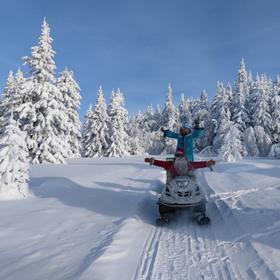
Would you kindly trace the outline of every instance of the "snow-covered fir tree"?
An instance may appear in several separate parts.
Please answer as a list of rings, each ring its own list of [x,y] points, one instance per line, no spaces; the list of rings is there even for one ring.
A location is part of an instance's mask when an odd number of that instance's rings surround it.
[[[271,146],[272,143],[270,138],[262,126],[260,126],[256,125],[254,128],[254,132],[257,144],[259,151],[259,155],[263,157],[266,157],[268,154],[270,150]]]
[[[129,123],[128,114],[124,104],[125,100],[123,95],[119,88],[116,92],[112,91],[110,102],[108,106],[109,126],[109,137],[110,141],[109,146],[107,150],[107,155],[110,157],[119,157],[123,156],[128,155],[130,150],[129,143],[129,136],[127,131],[128,123]]]
[[[68,144],[69,142],[69,148],[68,157],[73,158],[80,157],[81,145],[80,143],[81,139],[81,125],[78,113],[80,106],[81,99],[79,86],[73,77],[73,72],[66,68],[61,74],[58,78],[56,84],[58,88],[62,94],[63,101],[65,109],[65,116],[66,120],[65,121],[66,127],[65,131]]]
[[[83,123],[82,128],[82,156],[87,157],[93,157],[94,155],[94,150],[92,150],[92,146],[93,140],[92,130],[93,116],[94,112],[92,104],[90,104],[88,109],[85,114]]]
[[[226,100],[226,105],[224,105],[228,108],[229,108],[231,115],[232,117],[233,111],[233,93],[231,85],[228,83],[225,90],[225,93],[227,97]]]
[[[178,107],[178,110],[180,125],[187,124],[191,124],[192,122],[192,117],[189,108],[189,104],[186,100],[184,95],[182,92],[180,100]]]
[[[243,59],[242,59],[239,70],[238,71],[234,90],[233,99],[233,106],[232,119],[236,126],[240,131],[240,132],[244,132],[250,121],[247,108],[246,105],[246,101],[248,97],[249,91],[248,78],[248,74],[245,67],[245,63]]]
[[[86,132],[84,136],[86,145],[84,145],[84,150],[85,156],[90,157],[98,157],[105,156],[107,152],[109,136],[108,135],[108,122],[109,120],[107,112],[107,107],[103,92],[101,85],[97,94],[96,103],[94,109],[89,108],[85,119],[87,124],[85,125],[87,126],[85,130]]]
[[[170,82],[168,85],[168,90],[166,94],[166,99],[164,107],[162,113],[162,125],[166,128],[171,129],[169,130],[174,130],[178,129],[178,118],[177,116],[175,107],[173,103],[173,92]]]
[[[271,110],[272,126],[273,126],[271,138],[273,143],[280,143],[280,76],[277,76],[277,78],[275,84],[273,88],[273,96],[271,102]]]
[[[264,139],[271,138],[273,128],[272,118],[271,118],[269,102],[270,100],[270,94],[269,90],[270,86],[267,79],[264,75],[260,76],[258,75],[255,82],[255,85],[251,93],[251,122],[253,127],[258,127],[256,131],[257,131],[258,135]],[[264,155],[263,148],[259,146],[264,141],[258,141],[259,151],[263,157]],[[266,135],[264,136],[262,131],[263,130],[259,128],[262,127],[264,132]],[[267,148],[264,148],[267,152],[268,154]],[[267,142],[265,139],[264,142]]]
[[[223,136],[222,140],[222,144],[218,151],[218,157],[226,161],[231,162],[242,159],[242,152],[243,150],[240,138],[240,132],[238,128],[231,122],[230,121],[228,126],[227,124],[228,129]]]
[[[13,118],[13,114],[11,113],[10,117],[5,125],[1,128],[0,139],[0,199],[21,199],[27,197],[28,193],[28,186],[27,182],[29,177],[28,172],[29,168],[27,148],[25,140],[25,133],[20,130],[17,122]]]
[[[146,148],[142,141],[144,140],[143,137],[143,135],[147,134],[141,129],[140,129],[137,123],[137,117],[134,117],[130,118],[128,126],[128,132],[129,136],[128,145],[130,147],[129,152],[131,155],[144,154],[147,149]]]
[[[219,151],[224,142],[225,135],[226,135],[229,129],[231,124],[230,119],[230,113],[227,107],[226,109],[222,103],[221,106],[218,118],[216,122],[215,132],[215,136],[213,142],[213,150],[217,153],[219,153]]]
[[[227,120],[227,124],[230,117],[230,112],[229,108],[226,107],[228,103],[227,98],[228,98],[225,92],[225,89],[222,83],[218,81],[217,84],[216,89],[216,93],[211,104],[210,109],[212,121],[210,122],[212,123],[211,127],[213,131],[212,135],[213,137],[213,149],[216,153],[221,145],[220,140],[219,130],[221,126],[220,123],[225,119]]]
[[[201,137],[196,140],[195,144],[196,150],[200,151],[209,146],[210,146],[213,140],[214,135],[213,134],[213,125],[212,118],[210,110],[210,105],[208,99],[208,93],[204,89],[201,93],[200,98],[198,101],[196,108],[196,112],[195,112],[193,117],[195,121],[198,121],[200,126],[204,127],[204,131],[201,136]]]
[[[56,67],[53,58],[55,53],[52,48],[52,39],[50,36],[50,29],[45,19],[44,19],[39,40],[38,46],[32,47],[31,56],[23,58],[25,62],[30,68],[30,72],[31,76],[26,81],[29,85],[26,87],[30,89],[28,93],[30,100],[28,104],[29,110],[23,111],[27,114],[20,113],[20,121],[22,123],[22,129],[27,132],[27,142],[30,158],[33,163],[41,163],[45,162],[54,163],[64,163],[69,151],[69,144],[66,137],[66,131],[67,127],[62,94],[55,84],[55,80],[54,71]]]
[[[12,71],[10,71],[7,79],[6,84],[3,91],[0,102],[0,123],[2,127],[5,124],[3,123],[7,123],[7,118],[9,118],[11,114],[13,108],[15,104],[14,105],[15,101],[15,91],[16,87],[15,78]]]
[[[243,140],[244,150],[246,150],[248,156],[252,157],[259,156],[259,151],[256,138],[255,135],[254,129],[252,127],[248,127],[245,131]]]
[[[218,81],[217,84],[216,89],[216,93],[212,101],[210,109],[212,118],[218,121],[221,113],[221,110],[224,109],[227,103],[227,96],[225,93],[225,89],[222,83]]]

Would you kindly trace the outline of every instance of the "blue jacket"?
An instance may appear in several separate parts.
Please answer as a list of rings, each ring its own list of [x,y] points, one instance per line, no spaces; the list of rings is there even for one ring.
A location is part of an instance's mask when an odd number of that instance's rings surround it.
[[[189,161],[194,161],[193,148],[193,141],[201,136],[204,129],[205,128],[194,128],[192,133],[188,134],[190,135],[183,136],[177,133],[167,130],[164,131],[164,137],[167,137],[177,139],[177,145],[176,150],[180,147],[184,149],[185,154],[185,158]]]

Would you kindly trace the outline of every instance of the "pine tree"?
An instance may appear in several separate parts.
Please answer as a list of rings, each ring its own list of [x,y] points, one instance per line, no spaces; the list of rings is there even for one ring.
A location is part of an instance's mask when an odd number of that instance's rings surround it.
[[[92,104],[90,104],[88,109],[85,115],[82,128],[82,155],[85,157],[93,157],[94,155],[94,150],[92,150],[93,137],[91,129],[92,129],[93,118],[94,112]]]
[[[244,147],[247,152],[247,156],[256,157],[254,156],[259,156],[259,151],[257,143],[257,138],[256,140],[254,129],[251,127],[249,127],[245,130],[244,135]]]
[[[272,134],[272,142],[275,143],[280,143],[280,78],[278,75],[277,77],[276,82],[273,88],[273,96],[271,102],[271,109],[272,127],[273,125]]]
[[[155,113],[154,114],[154,118],[156,126],[155,125],[154,131],[159,131],[162,126],[163,126],[162,121],[162,115],[161,108],[159,104],[157,104]]]
[[[23,58],[25,62],[30,68],[31,77],[26,80],[27,86],[30,90],[28,94],[30,101],[27,106],[30,106],[29,110],[25,110],[25,114],[21,113],[20,118],[24,119],[19,121],[23,124],[22,129],[27,132],[27,143],[31,160],[34,163],[41,163],[45,162],[54,163],[64,163],[69,151],[69,145],[65,136],[65,113],[62,94],[55,85],[55,80],[54,71],[56,67],[53,58],[55,53],[51,45],[53,40],[50,36],[50,28],[44,19],[38,45],[32,48],[31,56]]]
[[[29,177],[28,174],[29,167],[28,160],[28,156],[27,149],[25,141],[25,133],[20,130],[16,121],[13,120],[13,114],[11,114],[9,119],[6,125],[1,128],[0,139],[0,199],[19,199],[27,197],[28,193],[28,186],[27,181]]]
[[[242,152],[243,150],[240,138],[240,132],[238,128],[231,122],[229,122],[228,129],[225,133],[222,140],[222,144],[218,151],[218,157],[226,161],[231,162],[242,159]]]
[[[226,105],[224,105],[228,108],[229,108],[231,116],[233,115],[233,94],[231,85],[228,83],[225,90],[225,93],[227,97],[226,100]]]
[[[110,121],[110,141],[109,146],[106,154],[110,157],[120,157],[124,155],[128,155],[130,149],[128,145],[129,141],[129,136],[127,132],[128,118],[128,113],[124,106],[124,96],[118,88],[117,92],[112,92],[111,98],[110,102],[108,106],[108,114]]]
[[[178,129],[178,125],[175,107],[172,100],[173,98],[173,92],[170,82],[168,85],[168,90],[166,94],[166,100],[164,108],[162,112],[162,122],[163,126],[170,129],[170,130],[174,130]]]
[[[79,86],[73,77],[73,72],[66,68],[61,74],[57,80],[57,84],[56,84],[62,95],[64,105],[65,113],[64,125],[65,129],[65,133],[67,138],[67,142],[69,143],[69,148],[68,157],[72,158],[76,157],[80,157],[81,143],[80,145],[81,137],[81,125],[79,117],[78,112],[77,112],[80,107],[80,103],[81,99]]]
[[[267,156],[271,147],[272,142],[271,141],[270,137],[268,135],[265,131],[263,127],[261,126],[256,125],[254,128],[254,132],[260,155],[260,156],[265,157]]]
[[[195,120],[199,121],[200,125],[200,126],[204,127],[204,131],[200,138],[199,137],[195,143],[195,146],[198,151],[200,151],[207,147],[212,145],[213,137],[213,124],[211,115],[210,110],[210,106],[208,100],[208,96],[207,91],[203,90],[200,96],[200,98],[197,105],[197,109],[195,113],[194,114],[194,120]]]
[[[267,79],[263,74],[261,77],[257,76],[254,89],[253,90],[251,100],[251,106],[252,122],[253,126],[260,126],[264,128],[265,131],[269,136],[271,132],[273,127],[270,111],[269,101],[270,99],[270,87],[269,83]]]
[[[221,106],[217,122],[216,123],[217,127],[216,128],[215,134],[216,134],[214,139],[213,142],[213,148],[214,152],[218,153],[225,141],[224,138],[225,138],[230,127],[232,125],[230,121],[230,113],[228,109],[223,106],[225,105],[221,104]]]
[[[108,117],[107,112],[106,103],[101,85],[100,87],[97,96],[96,102],[94,110],[90,109],[89,110],[87,118],[88,123],[87,134],[88,141],[86,151],[87,149],[86,156],[89,157],[98,157],[105,156],[107,152],[108,146]]]
[[[184,94],[182,92],[180,100],[178,107],[178,110],[180,125],[189,124],[189,126],[192,122],[192,117],[189,109],[189,105],[185,98]]]
[[[130,118],[128,126],[128,130],[129,138],[128,142],[129,152],[132,155],[136,155],[145,153],[146,148],[145,150],[143,143],[142,142],[143,138],[142,137],[144,133],[143,134],[143,130],[140,130],[137,124],[137,120],[136,117],[134,118]]]
[[[236,126],[240,131],[240,132],[244,132],[250,121],[249,115],[248,112],[246,105],[246,101],[248,97],[249,93],[248,74],[245,68],[245,64],[243,59],[242,59],[239,70],[238,71],[235,86],[233,98],[233,106],[232,119]]]
[[[10,117],[12,110],[14,106],[14,95],[16,86],[15,85],[15,78],[12,71],[10,71],[1,97],[0,110],[0,123],[2,127],[7,121]]]

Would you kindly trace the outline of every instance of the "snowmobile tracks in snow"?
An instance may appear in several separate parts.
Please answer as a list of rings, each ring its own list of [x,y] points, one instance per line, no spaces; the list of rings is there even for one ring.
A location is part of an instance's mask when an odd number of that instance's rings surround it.
[[[206,226],[199,226],[189,217],[183,215],[175,218],[173,222],[163,227],[152,227],[151,233],[144,246],[142,256],[133,280],[155,280],[218,279],[245,279],[278,279],[260,256],[251,243],[250,238],[241,227],[232,210],[224,201],[219,199],[213,200],[210,199],[207,207],[209,215],[211,219],[211,224]],[[214,192],[208,184],[202,170],[199,174],[199,182],[209,198]]]
[[[143,252],[142,254],[140,263],[136,271],[134,278],[134,280],[146,280],[151,279],[151,274],[157,254],[159,243],[161,238],[162,231],[158,228],[153,228],[152,227],[150,236],[147,239],[145,243]]]

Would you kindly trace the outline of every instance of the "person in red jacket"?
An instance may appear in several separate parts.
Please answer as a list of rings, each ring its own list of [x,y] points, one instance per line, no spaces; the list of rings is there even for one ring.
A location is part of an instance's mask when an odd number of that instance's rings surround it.
[[[184,150],[179,147],[175,154],[175,161],[169,161],[157,160],[153,158],[145,158],[145,162],[147,162],[151,165],[155,165],[164,168],[167,172],[166,183],[167,187],[173,179],[178,176],[191,176],[195,181],[194,170],[196,169],[208,167],[212,170],[212,166],[215,164],[215,160],[203,161],[196,161],[190,162],[185,159],[184,154]],[[200,203],[192,207],[192,212],[193,216],[199,224],[206,224],[210,222],[210,219],[206,215],[206,211],[205,198]],[[172,212],[177,209],[175,208],[160,204],[159,202],[159,211],[161,216],[161,220],[165,221],[164,214],[170,212]]]
[[[173,161],[167,161],[157,160],[153,158],[145,158],[145,162],[151,163],[149,164],[151,165],[155,165],[164,168],[167,172],[167,182],[168,182],[172,179],[177,176],[185,176],[190,175],[191,177],[194,173],[193,171],[196,169],[208,167],[212,170],[212,166],[215,164],[215,160],[203,161],[195,161],[191,162],[186,160],[184,156],[184,150],[180,148],[179,147],[177,151],[175,154],[175,160]]]

